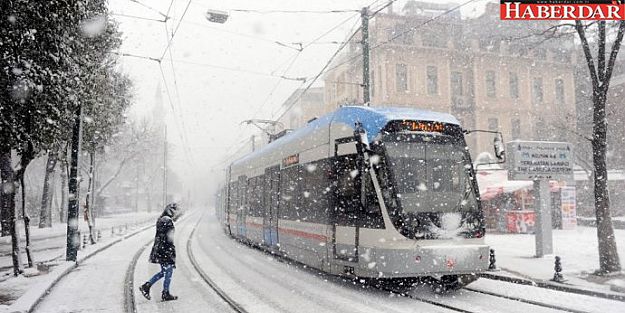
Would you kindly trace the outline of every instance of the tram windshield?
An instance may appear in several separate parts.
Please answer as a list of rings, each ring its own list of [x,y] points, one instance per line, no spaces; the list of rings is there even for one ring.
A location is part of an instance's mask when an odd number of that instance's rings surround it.
[[[434,238],[455,236],[461,233],[474,235],[481,227],[481,214],[476,195],[469,155],[463,137],[436,133],[413,133],[409,134],[389,134],[384,142],[385,160],[388,175],[383,175],[391,184],[386,183],[388,190],[392,184],[392,193],[386,192],[387,202],[396,226],[409,237]]]
[[[430,211],[445,212],[453,212],[459,210],[458,205],[466,209],[476,205],[476,201],[468,176],[466,167],[471,165],[466,162],[464,147],[450,143],[447,138],[429,138],[430,142],[396,142],[385,145],[396,185],[396,191],[404,210],[408,212],[426,212]],[[470,193],[469,197],[464,195]]]

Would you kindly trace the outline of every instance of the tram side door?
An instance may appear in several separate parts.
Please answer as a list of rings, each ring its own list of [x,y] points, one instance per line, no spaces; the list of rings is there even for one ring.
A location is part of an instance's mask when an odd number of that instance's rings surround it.
[[[278,213],[279,197],[280,175],[280,166],[273,166],[275,167],[269,168],[265,171],[265,188],[270,189],[265,194],[264,204],[265,209],[265,213],[263,217],[263,229],[264,243],[268,246],[273,247],[277,247],[278,241]]]
[[[335,155],[333,165],[333,172],[336,176],[337,184],[335,188],[335,194],[332,207],[334,208],[331,215],[333,233],[332,236],[332,250],[334,258],[351,262],[358,262],[359,238],[359,230],[357,218],[360,207],[359,202],[359,192],[355,158],[356,152],[355,139],[351,137],[337,139],[335,142]]]
[[[247,180],[246,176],[239,176],[238,181],[238,200],[237,202],[238,206],[236,209],[237,231],[239,236],[246,237],[246,207],[247,199],[246,201],[247,191]]]

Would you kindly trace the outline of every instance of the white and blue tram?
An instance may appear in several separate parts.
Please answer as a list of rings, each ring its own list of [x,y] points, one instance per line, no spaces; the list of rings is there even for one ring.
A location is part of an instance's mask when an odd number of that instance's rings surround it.
[[[379,108],[356,106],[346,106],[310,122],[306,126],[284,136],[229,165],[219,213],[224,230],[230,235],[332,274],[343,274],[366,278],[395,278],[432,277],[451,289],[458,288],[476,279],[476,274],[488,268],[489,247],[484,243],[485,230],[476,179],[462,129],[457,120],[449,114],[405,108]]]

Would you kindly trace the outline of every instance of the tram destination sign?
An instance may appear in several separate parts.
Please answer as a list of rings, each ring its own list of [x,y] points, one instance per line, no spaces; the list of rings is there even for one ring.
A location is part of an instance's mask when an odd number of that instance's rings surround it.
[[[508,176],[509,180],[573,180],[573,149],[571,143],[561,142],[527,141],[512,141],[507,143]]]

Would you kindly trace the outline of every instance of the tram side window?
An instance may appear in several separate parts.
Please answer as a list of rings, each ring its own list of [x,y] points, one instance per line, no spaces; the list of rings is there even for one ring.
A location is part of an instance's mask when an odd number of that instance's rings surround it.
[[[301,194],[300,182],[302,181],[300,166],[292,166],[281,171],[280,188],[280,192],[279,213],[282,218],[292,220],[300,220],[302,217],[300,206]]]
[[[254,178],[255,182],[255,186],[253,194],[254,196],[253,200],[254,198],[252,209],[253,212],[252,215],[258,217],[262,217],[263,215],[263,187],[265,178],[263,174]]]
[[[329,165],[327,161],[319,161],[303,165],[302,172],[303,180],[301,186],[302,197],[301,198],[301,208],[302,220],[315,223],[326,223],[328,219],[330,198],[331,196],[331,182],[328,176]]]
[[[339,156],[335,161],[336,174],[337,179],[336,183],[334,208],[336,221],[337,224],[343,226],[356,226],[368,228],[383,228],[384,225],[381,211],[371,177],[368,173],[364,175],[365,191],[365,201],[366,207],[363,207],[361,200],[361,189],[362,185],[361,174],[357,167],[356,155]]]
[[[264,192],[263,188],[265,179],[265,175],[261,175],[257,177],[256,178],[256,186],[255,193],[256,216],[258,217],[262,217],[264,212],[263,207],[263,192]]]
[[[366,197],[366,206],[361,215],[359,226],[367,228],[384,228],[384,223],[381,210],[371,176],[372,175],[366,175],[365,181]]]
[[[336,173],[335,203],[334,211],[337,225],[355,226],[358,218],[358,213],[360,210],[360,186],[358,178],[360,173],[356,167],[356,155],[344,155],[336,158],[334,162]]]
[[[238,187],[236,182],[230,184],[229,203],[229,212],[234,213],[232,214],[236,213],[237,208],[238,206],[237,202],[238,198]]]
[[[250,216],[260,216],[257,214],[258,202],[258,196],[257,191],[258,179],[257,177],[253,177],[248,180],[247,193],[247,206],[248,210],[247,214]]]

